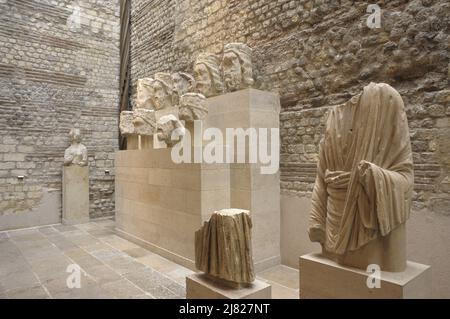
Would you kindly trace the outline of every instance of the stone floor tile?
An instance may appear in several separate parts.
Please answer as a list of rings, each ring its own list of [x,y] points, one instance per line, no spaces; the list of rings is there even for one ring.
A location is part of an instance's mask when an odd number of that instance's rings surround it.
[[[99,260],[91,255],[87,255],[87,256],[80,258],[74,259],[74,262],[80,266],[81,268],[85,269],[97,266],[101,266],[105,264]]]
[[[145,294],[145,292],[130,282],[124,279],[119,280],[104,284],[101,287],[106,293],[114,298],[123,299],[127,298],[131,298]]]
[[[16,235],[18,234],[13,235],[9,234],[10,238],[15,242],[27,242],[27,241],[31,242],[35,242],[46,239],[44,234],[41,233],[36,230],[34,233],[30,233],[21,235]]]
[[[265,279],[272,281],[289,288],[294,289],[299,289],[299,274],[298,270],[282,265],[277,265],[266,270],[258,272],[258,276]]]
[[[24,270],[19,270],[8,274],[4,276],[0,277],[0,293],[4,293],[10,290],[29,287],[33,287],[39,284],[39,281],[35,274],[29,269]]]
[[[70,237],[69,240],[76,245],[81,247],[86,246],[93,245],[91,244],[99,243],[99,240],[92,236],[85,234],[80,234],[82,235],[78,235]]]
[[[112,219],[104,219],[100,220],[95,220],[92,222],[103,227],[110,226],[115,226],[115,221]]]
[[[92,255],[100,260],[104,261],[119,257],[123,257],[127,258],[129,256],[124,253],[120,251],[109,246],[108,247],[97,250],[90,252],[91,254]]]
[[[116,258],[109,259],[104,262],[109,266],[115,271],[121,275],[141,270],[142,269],[146,266],[133,260],[132,258],[128,257],[114,257]]]
[[[150,255],[154,255],[155,254],[151,252],[146,249],[139,247],[138,248],[134,248],[123,250],[123,252],[131,257],[136,258],[138,258]]]
[[[40,227],[39,226],[38,231],[41,233],[45,235],[50,235],[59,233],[56,229],[51,226],[43,226],[45,227]]]
[[[5,293],[5,297],[8,299],[49,299],[50,297],[41,285],[38,285],[31,287],[14,289],[9,291]]]
[[[68,276],[71,274],[67,273],[66,274],[53,277],[42,282],[42,284],[47,290],[50,294],[52,298],[58,299],[83,298],[97,298],[91,294],[102,292],[100,291],[99,286],[94,280],[82,273],[80,279],[80,288],[69,288],[67,284]]]
[[[186,277],[195,273],[195,272],[189,269],[182,266],[178,266],[180,267],[172,271],[166,273],[166,275],[176,282],[184,287],[185,287],[186,283]]]
[[[90,223],[86,223],[75,225],[74,226],[79,229],[83,231],[99,230],[103,228],[99,225],[95,223],[89,222]]]
[[[105,265],[99,265],[101,266],[96,266],[92,267],[84,268],[88,276],[89,276],[99,284],[102,285],[106,283],[116,281],[122,279],[122,276],[121,276],[109,267]]]
[[[181,266],[167,259],[156,254],[152,254],[146,256],[137,258],[138,261],[160,272],[167,274],[179,268]]]
[[[90,253],[104,249],[107,249],[111,247],[106,244],[105,244],[100,241],[98,241],[85,245],[80,245],[81,248]]]
[[[63,233],[63,232],[74,231],[79,230],[79,229],[72,225],[64,225],[60,224],[62,225],[57,225],[53,226],[56,230]]]
[[[52,278],[56,276],[69,275],[67,272],[68,266],[74,263],[67,258],[61,257],[62,258],[55,259],[53,258],[46,261],[39,262],[31,265],[32,270],[38,277],[40,281],[44,281]]]
[[[12,238],[24,236],[30,235],[34,235],[38,234],[38,230],[34,228],[26,228],[28,229],[23,229],[13,230],[7,231],[9,237]]]
[[[102,228],[98,229],[96,229],[87,231],[87,233],[97,238],[100,238],[110,236],[115,234],[114,231],[108,229]]]
[[[178,296],[164,286],[160,286],[153,288],[148,292],[157,299],[179,299],[180,296]]]
[[[102,242],[106,243],[111,246],[119,250],[127,250],[135,248],[139,248],[139,246],[116,235],[110,235],[101,238]]]

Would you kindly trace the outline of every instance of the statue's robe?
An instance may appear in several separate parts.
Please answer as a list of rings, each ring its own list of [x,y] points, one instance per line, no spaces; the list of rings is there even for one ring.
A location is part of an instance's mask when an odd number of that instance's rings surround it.
[[[312,197],[312,208],[309,232],[311,240],[320,242],[325,251],[335,255],[344,255],[361,249],[373,240],[386,236],[404,224],[409,217],[413,185],[413,163],[408,125],[403,102],[398,92],[389,85],[372,83],[364,88],[363,92],[346,103],[335,107],[330,110],[327,121],[325,135],[320,144],[318,170]]]

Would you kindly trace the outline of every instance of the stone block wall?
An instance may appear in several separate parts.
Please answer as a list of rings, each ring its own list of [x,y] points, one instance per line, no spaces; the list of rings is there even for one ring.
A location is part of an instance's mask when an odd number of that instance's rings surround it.
[[[118,0],[101,1],[97,0],[0,0],[0,109],[0,229],[33,225],[13,221],[15,215],[19,221],[24,214],[41,214],[44,209],[55,208],[60,216],[62,167],[64,150],[70,145],[68,133],[71,127],[79,127],[83,135],[83,142],[88,148],[90,172],[90,217],[108,216],[114,214],[114,152],[118,149],[119,39],[120,22]],[[38,216],[33,223],[39,224],[46,221]],[[25,176],[23,180],[17,179],[19,175]],[[104,170],[109,170],[110,174],[106,175]],[[2,223],[7,217],[9,222]]]
[[[282,110],[280,115],[281,149],[281,188],[283,193],[303,196],[311,192],[314,181],[319,140],[322,136],[326,112],[330,106],[342,103],[359,92],[371,81],[389,83],[399,91],[405,102],[410,126],[415,164],[415,186],[414,205],[415,209],[428,208],[439,213],[448,213],[450,205],[450,131],[449,48],[450,2],[443,0],[403,0],[381,1],[318,0],[176,0],[160,1],[132,0],[131,53],[131,76],[133,84],[140,77],[151,76],[158,71],[192,71],[192,64],[200,51],[220,53],[225,43],[238,41],[245,42],[253,48],[256,88],[280,93]],[[368,28],[368,4],[378,4],[381,9],[381,28]]]

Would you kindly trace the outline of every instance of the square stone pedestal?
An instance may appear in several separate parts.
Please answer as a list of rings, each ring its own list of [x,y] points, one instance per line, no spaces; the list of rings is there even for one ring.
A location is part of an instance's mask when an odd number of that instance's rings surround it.
[[[203,274],[194,274],[186,277],[186,298],[189,299],[271,299],[271,286],[268,284],[259,280],[255,280],[250,287],[238,288],[232,288],[221,282],[212,279]]]
[[[299,265],[300,279],[300,299],[307,299],[321,298],[338,299],[400,299],[431,298],[431,267],[426,265],[408,261],[406,271],[397,273],[381,271],[379,288],[369,288],[367,284],[368,278],[372,274],[359,269],[343,266],[318,254],[308,254],[300,257]],[[369,278],[369,282],[373,282],[373,278]]]
[[[63,179],[62,220],[62,224],[70,225],[89,222],[89,168],[85,166],[72,165],[63,167]]]

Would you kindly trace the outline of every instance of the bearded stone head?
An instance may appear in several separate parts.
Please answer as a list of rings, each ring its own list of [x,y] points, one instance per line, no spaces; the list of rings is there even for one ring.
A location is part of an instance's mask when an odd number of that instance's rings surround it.
[[[172,106],[172,102],[173,86],[171,74],[160,72],[155,74],[154,79],[152,86],[153,88],[153,96],[152,98],[155,111],[156,110],[160,110]]]
[[[220,94],[223,92],[223,83],[221,77],[218,58],[214,54],[208,53],[201,53],[197,58],[194,67],[194,74],[196,82],[196,91],[202,94],[206,97],[208,97]]]
[[[252,61],[251,63],[252,50],[246,45],[242,43],[230,43],[225,46],[221,65],[225,87],[228,92],[234,91],[253,86],[254,81],[252,74]]]

